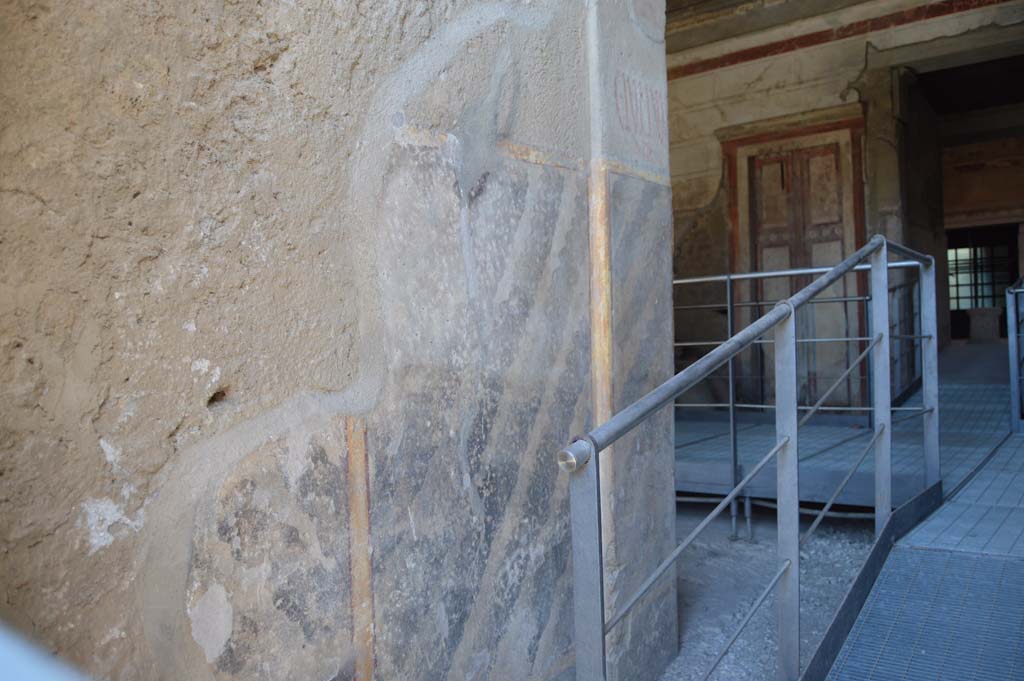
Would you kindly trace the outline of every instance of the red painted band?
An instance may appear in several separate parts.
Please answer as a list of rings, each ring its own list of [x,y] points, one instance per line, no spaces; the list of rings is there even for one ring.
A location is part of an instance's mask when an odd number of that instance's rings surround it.
[[[673,80],[721,68],[768,57],[916,22],[1005,3],[1014,0],[941,0],[941,1],[915,7],[881,16],[854,22],[837,28],[819,31],[756,46],[716,57],[700,60],[668,69],[668,79]]]

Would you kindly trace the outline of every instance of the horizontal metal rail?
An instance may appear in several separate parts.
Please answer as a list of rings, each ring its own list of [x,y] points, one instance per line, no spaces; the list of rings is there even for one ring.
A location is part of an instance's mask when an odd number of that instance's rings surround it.
[[[842,412],[869,412],[874,411],[874,407],[864,406],[829,406],[825,407],[821,407],[819,411]],[[723,408],[730,407],[728,403],[675,403],[676,408]],[[764,409],[769,410],[777,408],[774,404],[742,403],[738,403],[734,406],[738,408],[751,409]],[[891,407],[890,411],[894,412],[909,411],[917,411],[921,408],[915,407]],[[796,408],[802,411],[809,411],[814,409],[814,405],[801,405]]]
[[[731,435],[731,431],[724,431],[719,433],[702,437],[675,445],[676,450],[685,447],[686,447]],[[737,432],[749,430],[756,428],[756,423],[737,429]]]
[[[914,261],[919,264],[930,266],[934,264],[934,260],[933,256],[915,250],[898,243],[886,242],[888,252],[899,256],[909,261]],[[890,262],[890,268],[893,266]]]
[[[914,419],[915,418],[930,414],[934,412],[934,408],[919,408],[910,407],[906,408],[903,408],[903,410],[911,412],[910,414],[894,420],[890,423],[893,425]]]
[[[867,347],[833,383],[822,395],[807,413],[802,418],[798,423],[798,427],[802,427],[822,408],[825,401],[844,381],[860,364],[868,355],[877,343],[881,341],[884,336],[879,333],[868,345]]]
[[[836,442],[831,443],[809,454],[800,457],[801,462],[822,454],[865,436],[873,433],[874,431],[870,429],[863,429]]]
[[[703,531],[740,493],[759,472],[777,455],[779,451],[789,443],[789,438],[782,438],[751,470],[705,518],[673,551],[667,558],[663,560],[636,592],[618,612],[605,626],[606,634],[625,617],[648,592],[669,567],[671,567],[683,552]]]
[[[801,546],[806,543],[826,516],[833,505],[873,448],[884,431],[884,427],[875,431],[874,435],[864,448],[857,460],[840,483],[828,501],[815,518],[811,525],[799,541]]]
[[[870,296],[833,296],[831,297],[820,297],[808,302],[808,304],[842,303],[845,302],[866,302],[870,301]],[[674,306],[673,310],[699,310],[703,309],[724,310],[728,308],[727,303],[709,303],[707,304],[691,304]],[[775,299],[777,300],[759,301],[742,301],[733,303],[733,307],[763,307],[776,305],[785,299]]]
[[[860,342],[870,341],[871,337],[835,337],[833,338],[815,338],[797,339],[796,343],[800,344],[819,343]],[[713,340],[711,341],[685,341],[672,343],[674,347],[697,347],[714,346],[719,345],[725,342],[724,340]],[[775,341],[770,339],[757,339],[751,344],[774,344]]]
[[[754,280],[823,274],[827,274],[844,265],[845,261],[832,268],[826,267],[816,267],[758,272],[741,273],[725,275],[710,275],[673,279],[673,285],[681,285],[722,282],[730,280],[735,281]],[[888,262],[889,269],[910,269],[919,267],[922,263],[915,259],[902,261]],[[845,268],[840,276],[844,276],[850,272],[865,272],[870,271],[870,264],[858,265],[853,267]],[[866,255],[877,250],[878,245],[873,247],[875,240],[871,239],[866,246],[861,249],[868,248]],[[847,260],[856,256],[860,251],[850,256]],[[881,238],[878,243],[885,242]]]
[[[791,565],[791,561],[785,560],[781,565],[772,579],[749,610],[740,624],[723,649],[702,678],[702,681],[707,681],[749,623],[752,618],[778,583],[782,576]]]
[[[888,290],[891,293],[904,288],[913,287],[919,283],[914,279],[907,281],[903,282],[890,286]]]

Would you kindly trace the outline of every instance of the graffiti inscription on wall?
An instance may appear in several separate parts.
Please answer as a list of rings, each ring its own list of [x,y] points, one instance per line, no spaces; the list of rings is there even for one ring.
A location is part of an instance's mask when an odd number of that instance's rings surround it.
[[[615,73],[613,86],[616,120],[619,128],[629,142],[632,150],[639,154],[642,160],[660,167],[667,161],[668,133],[667,124],[667,95],[664,85],[659,86],[619,70]]]

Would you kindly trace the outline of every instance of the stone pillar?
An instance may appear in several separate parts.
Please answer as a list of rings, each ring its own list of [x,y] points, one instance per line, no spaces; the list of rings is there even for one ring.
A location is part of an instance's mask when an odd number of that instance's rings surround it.
[[[0,4],[4,133],[0,138],[0,342],[5,389],[0,431],[6,542],[0,569],[8,577],[0,614],[96,679],[556,680],[573,676],[571,578],[567,484],[554,455],[571,437],[665,378],[670,370],[669,229],[661,3],[596,3],[589,33],[587,3],[552,0],[474,2],[406,0],[326,3],[126,3]],[[671,418],[668,410],[609,455],[610,603],[619,602],[666,552],[672,539]],[[618,678],[651,679],[675,643],[675,598],[671,581],[612,639]],[[605,201],[600,235],[601,265],[592,268],[587,191]],[[596,145],[589,144],[588,72],[595,76]],[[604,317],[590,314],[592,281],[605,298]],[[604,50],[588,71],[587,38]],[[603,342],[592,374],[591,334]]]
[[[589,210],[593,413],[599,423],[672,375],[671,202],[668,163],[667,94],[664,40],[664,2],[659,0],[597,1],[589,3],[586,32],[590,104],[590,149]],[[674,489],[673,412],[668,407],[601,455],[601,485],[607,617],[613,615],[674,546]],[[655,679],[677,648],[676,586],[674,569],[643,603],[608,635],[608,679]]]

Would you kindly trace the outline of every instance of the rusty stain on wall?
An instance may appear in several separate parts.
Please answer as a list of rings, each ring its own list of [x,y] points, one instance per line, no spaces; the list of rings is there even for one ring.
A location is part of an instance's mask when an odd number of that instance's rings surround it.
[[[373,601],[370,553],[369,498],[369,477],[367,455],[365,422],[357,417],[346,417],[345,422],[345,437],[348,459],[348,481],[350,565],[352,590],[351,595],[353,642],[357,654],[356,677],[359,681],[369,681],[373,678],[374,662],[373,637]]]

